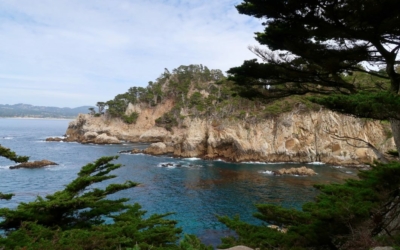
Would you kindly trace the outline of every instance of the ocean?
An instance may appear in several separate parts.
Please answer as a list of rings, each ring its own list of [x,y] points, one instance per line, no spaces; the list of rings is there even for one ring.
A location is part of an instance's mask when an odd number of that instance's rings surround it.
[[[169,218],[176,220],[185,233],[197,235],[206,244],[218,245],[220,237],[232,233],[216,219],[217,215],[239,216],[242,220],[256,224],[262,223],[251,215],[256,211],[254,204],[268,203],[301,209],[302,204],[313,200],[317,193],[312,184],[339,182],[346,178],[356,176],[355,170],[337,166],[330,166],[318,163],[308,164],[289,163],[273,164],[256,162],[242,163],[230,163],[222,161],[208,161],[195,158],[174,158],[170,156],[158,156],[121,154],[117,152],[134,148],[145,148],[148,144],[134,143],[126,143],[119,145],[85,145],[77,143],[45,142],[46,137],[63,136],[70,120],[30,119],[8,119],[0,118],[0,144],[11,149],[19,155],[28,155],[32,161],[46,159],[60,164],[39,169],[22,169],[10,170],[9,167],[16,163],[0,157],[0,192],[16,194],[11,201],[0,200],[0,207],[14,208],[21,202],[27,202],[35,200],[37,196],[44,196],[61,189],[73,179],[82,166],[103,156],[119,155],[119,159],[114,163],[121,163],[123,167],[113,172],[118,176],[109,182],[119,183],[129,180],[140,183],[138,187],[120,192],[110,198],[126,197],[133,203],[139,203],[148,214],[174,212]],[[310,177],[292,176],[272,176],[270,171],[286,167],[298,167],[307,166],[319,174]]]

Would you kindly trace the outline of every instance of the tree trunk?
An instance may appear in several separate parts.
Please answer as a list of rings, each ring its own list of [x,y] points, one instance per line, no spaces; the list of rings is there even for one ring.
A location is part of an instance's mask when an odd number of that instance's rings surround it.
[[[391,129],[392,127],[392,132],[394,139],[394,140],[398,153],[400,153],[400,120],[394,119],[390,119]],[[399,156],[400,158],[400,155]]]

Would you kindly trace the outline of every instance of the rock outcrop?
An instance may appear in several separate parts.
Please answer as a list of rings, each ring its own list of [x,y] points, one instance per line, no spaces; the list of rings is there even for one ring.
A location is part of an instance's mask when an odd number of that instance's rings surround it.
[[[171,131],[155,126],[155,120],[173,108],[173,101],[169,100],[152,108],[130,107],[140,113],[136,124],[128,125],[117,119],[109,119],[80,114],[77,119],[69,124],[66,141],[105,143],[98,137],[112,136],[116,138],[111,141],[123,140],[133,142],[155,142],[143,152],[156,155],[170,153],[177,157],[200,157],[208,159],[222,159],[234,162],[251,161],[280,162],[323,162],[328,164],[351,165],[359,165],[372,162],[376,157],[373,151],[358,141],[349,141],[359,147],[350,146],[345,140],[339,140],[332,135],[359,138],[370,143],[383,152],[394,148],[394,142],[390,135],[390,128],[378,121],[366,120],[340,114],[327,110],[308,112],[301,112],[297,110],[258,122],[248,122],[244,119],[227,120],[192,118],[186,117],[179,127],[173,127]]]
[[[98,134],[97,132],[89,132],[91,131],[84,133],[82,137],[80,136],[78,140],[67,137],[68,138],[52,137],[46,138],[46,140],[44,141],[51,142],[66,142],[77,141],[84,144],[90,143],[99,144],[120,144],[121,142],[117,137],[111,136],[110,136],[105,133]]]
[[[154,155],[161,155],[174,152],[174,148],[172,144],[170,143],[164,144],[166,143],[160,142],[156,143],[152,143],[149,147],[144,150],[143,149],[143,153]]]
[[[60,142],[64,141],[64,139],[59,137],[49,137],[48,139],[47,137],[45,141],[52,142]]]
[[[89,143],[87,142],[94,139],[94,133],[99,135],[104,134],[115,137],[119,140],[134,142],[161,142],[171,134],[163,128],[155,127],[155,120],[160,117],[165,113],[171,110],[174,104],[173,100],[167,100],[166,102],[153,108],[139,108],[139,105],[132,105],[130,104],[127,110],[127,114],[135,111],[139,113],[139,116],[135,124],[127,124],[119,119],[107,119],[103,116],[99,117],[95,117],[87,114],[80,114],[74,121],[70,122],[69,126],[66,132],[67,137],[66,141],[70,142],[75,141],[83,143]],[[92,141],[90,142],[94,143],[96,142]]]
[[[86,138],[88,138],[86,142],[86,143],[90,143],[92,142],[96,144],[119,144],[121,143],[119,139],[113,136],[108,136],[107,134],[103,133],[99,135],[97,133],[93,132],[92,133],[94,134],[89,134],[91,135]],[[86,134],[85,135],[86,137]]]
[[[17,165],[8,167],[11,169],[28,168],[32,169],[36,168],[40,168],[51,165],[59,165],[56,163],[51,161],[45,160],[40,160],[42,161],[37,161],[21,163]]]

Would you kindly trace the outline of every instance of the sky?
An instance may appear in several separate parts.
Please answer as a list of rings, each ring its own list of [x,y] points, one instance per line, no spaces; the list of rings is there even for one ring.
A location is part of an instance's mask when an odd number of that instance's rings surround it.
[[[108,101],[118,94],[126,92],[132,86],[147,86],[148,82],[156,79],[163,73],[165,68],[171,70],[181,65],[202,64],[211,69],[220,69],[225,73],[229,68],[241,65],[244,60],[256,58],[247,48],[256,44],[254,32],[262,31],[261,20],[239,14],[234,6],[240,4],[241,0],[57,0],[0,0],[0,104],[12,104],[23,103],[41,106],[72,107],[87,105],[94,105],[99,101]]]

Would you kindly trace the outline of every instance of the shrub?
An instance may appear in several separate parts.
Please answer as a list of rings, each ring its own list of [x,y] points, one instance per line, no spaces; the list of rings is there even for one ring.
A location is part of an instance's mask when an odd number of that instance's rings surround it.
[[[129,124],[136,123],[137,120],[139,116],[139,113],[135,112],[133,112],[129,115],[123,115],[122,118],[124,122]]]

